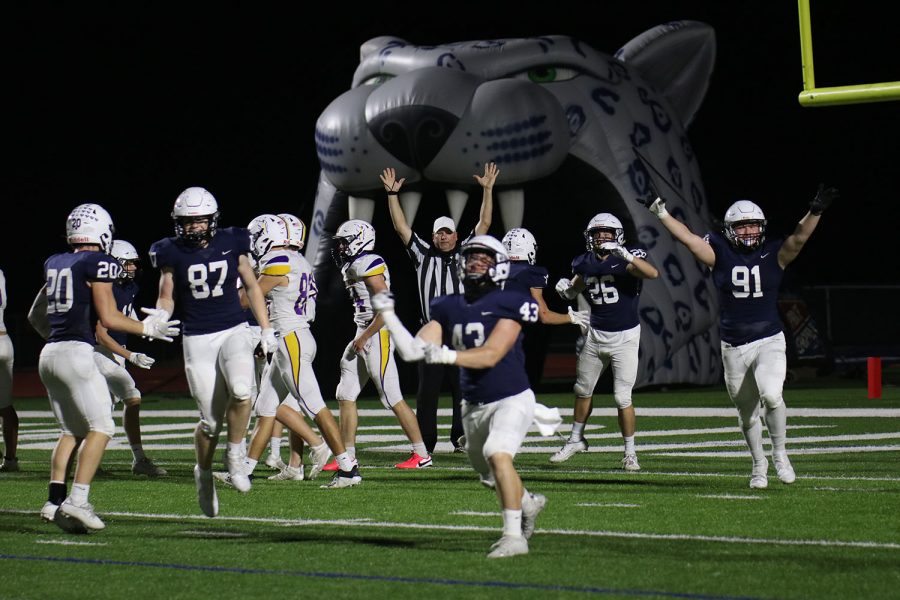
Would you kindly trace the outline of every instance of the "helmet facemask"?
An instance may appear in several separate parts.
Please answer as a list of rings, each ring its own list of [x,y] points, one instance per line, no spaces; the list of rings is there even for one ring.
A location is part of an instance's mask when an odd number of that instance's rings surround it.
[[[199,246],[209,242],[216,233],[219,214],[218,211],[210,215],[190,217],[174,217],[175,231],[177,237],[189,245],[194,246]],[[189,226],[193,223],[200,223],[206,221],[207,225],[206,229],[194,230],[190,230]]]
[[[725,235],[729,242],[738,249],[749,251],[754,250],[760,246],[765,241],[765,236],[766,220],[745,220],[726,224],[724,229]],[[738,233],[737,228],[752,227],[757,226],[758,228],[756,232],[748,232]]]
[[[606,227],[595,227],[583,232],[588,250],[592,251],[597,255],[602,257],[611,254],[609,250],[600,247],[605,243],[613,242],[624,246],[624,235],[621,229]]]
[[[333,243],[332,250],[332,258],[338,266],[342,266],[365,251],[370,251],[374,249],[375,239],[375,230],[369,223],[359,220],[351,220],[342,224],[332,238]]]
[[[463,284],[466,298],[470,301],[479,297],[496,287],[500,287],[507,278],[510,270],[509,259],[502,244],[491,236],[476,236],[463,246],[460,253],[460,260],[457,266],[459,277]]]

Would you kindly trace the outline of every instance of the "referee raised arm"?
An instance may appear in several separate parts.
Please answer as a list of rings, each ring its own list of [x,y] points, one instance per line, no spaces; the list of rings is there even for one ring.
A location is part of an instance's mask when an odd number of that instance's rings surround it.
[[[431,243],[425,241],[411,229],[401,208],[398,195],[405,179],[397,179],[394,168],[387,168],[382,171],[381,180],[388,195],[389,210],[393,226],[406,248],[415,269],[420,308],[421,325],[430,321],[430,303],[434,298],[445,295],[464,292],[457,270],[460,243],[456,226],[452,218],[445,216],[437,218],[433,225]],[[418,361],[419,380],[416,403],[416,416],[428,453],[432,453],[437,442],[437,415],[438,401],[445,377],[449,384],[452,397],[452,421],[450,439],[455,449],[461,448],[459,441],[463,434],[460,411],[459,368],[451,365],[431,364]],[[478,223],[467,238],[488,233],[492,218],[492,189],[499,172],[495,163],[486,163],[483,175],[472,175],[484,189]]]

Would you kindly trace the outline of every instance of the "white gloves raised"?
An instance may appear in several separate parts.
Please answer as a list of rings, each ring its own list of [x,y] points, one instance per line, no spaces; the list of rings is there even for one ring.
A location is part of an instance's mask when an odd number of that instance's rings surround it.
[[[165,309],[154,309],[141,307],[141,311],[148,315],[142,322],[143,326],[143,331],[142,335],[151,339],[155,339],[172,342],[174,337],[180,334],[179,330],[176,326],[181,322],[178,320],[170,320],[171,315]]]
[[[371,296],[370,300],[374,311],[377,313],[381,313],[390,311],[394,311],[395,305],[393,294],[387,290],[383,290]]]
[[[426,363],[431,364],[445,364],[450,365],[455,364],[457,356],[457,352],[445,346],[439,346],[435,344],[427,344],[424,350]]]
[[[661,219],[669,215],[668,210],[667,212],[665,205],[665,201],[661,197],[657,197],[657,199],[648,206],[649,211]]]
[[[144,369],[148,369],[155,363],[155,359],[145,354],[141,353],[132,352],[127,359],[130,363],[140,368]]]
[[[577,297],[577,293],[573,287],[571,279],[561,278],[557,283],[555,287],[558,294],[564,299],[571,300]]]
[[[579,311],[575,311],[571,306],[567,308],[569,317],[571,323],[578,325],[583,335],[586,334],[590,326],[590,310]]]
[[[260,346],[263,354],[268,358],[270,358],[277,348],[277,341],[274,329],[270,327],[261,330]]]
[[[608,252],[612,255],[619,257],[629,263],[633,262],[634,256],[624,247],[615,242],[605,242],[601,244],[600,249]]]

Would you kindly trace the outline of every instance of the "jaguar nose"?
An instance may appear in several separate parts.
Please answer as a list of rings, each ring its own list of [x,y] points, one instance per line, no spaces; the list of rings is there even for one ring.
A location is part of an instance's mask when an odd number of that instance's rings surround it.
[[[399,160],[421,171],[425,169],[438,154],[459,122],[458,117],[442,109],[430,106],[408,106],[390,110],[372,119],[369,124],[369,129],[380,144]]]

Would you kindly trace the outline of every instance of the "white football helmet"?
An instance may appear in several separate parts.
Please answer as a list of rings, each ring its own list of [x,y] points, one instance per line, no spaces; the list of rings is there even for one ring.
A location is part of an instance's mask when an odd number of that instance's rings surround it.
[[[590,220],[584,234],[587,249],[601,255],[600,245],[604,242],[609,241],[614,241],[622,247],[625,243],[624,229],[620,219],[609,213],[599,213]],[[594,236],[597,231],[609,231],[612,235],[612,239],[608,239],[595,242]]]
[[[341,266],[364,251],[374,250],[375,238],[375,230],[370,223],[357,219],[352,219],[342,223],[333,237],[332,256],[336,263]]]
[[[523,228],[513,228],[508,231],[503,238],[502,243],[506,250],[509,260],[514,261],[518,261],[527,260],[528,264],[534,265],[536,260],[537,247],[537,243],[531,232]]]
[[[254,257],[259,260],[274,247],[284,246],[288,245],[288,231],[286,222],[278,216],[271,214],[262,214],[253,219],[248,225],[251,243],[251,250]]]
[[[503,244],[495,238],[489,235],[475,235],[460,247],[460,259],[457,266],[459,277],[467,291],[472,291],[490,285],[499,285],[508,278],[510,268],[509,257]],[[486,271],[482,272],[469,269],[469,254],[489,254],[493,259],[493,264]]]
[[[116,258],[122,269],[119,277],[124,280],[126,279],[131,280],[135,279],[139,266],[140,257],[135,247],[130,243],[124,240],[117,239],[111,244],[110,255]],[[133,262],[137,268],[133,271],[129,272],[126,268],[126,263]]]
[[[727,209],[724,220],[724,235],[735,248],[752,250],[760,246],[764,241],[767,221],[761,208],[753,202],[748,200],[738,200]],[[759,225],[759,233],[736,234],[735,227],[743,225]]]
[[[67,217],[66,228],[67,241],[70,245],[89,244],[98,244],[103,252],[109,253],[113,240],[115,228],[108,212],[98,204],[86,203],[75,207]]]
[[[279,213],[278,216],[282,218],[286,222],[288,230],[288,245],[294,247],[298,250],[302,250],[305,245],[307,230],[305,223],[300,219],[294,215],[287,213]]]
[[[203,187],[189,187],[182,192],[176,200],[171,215],[174,221],[176,236],[192,245],[196,245],[205,240],[211,239],[216,233],[219,215],[217,202],[214,196]],[[197,233],[188,233],[185,227],[186,223],[202,217],[208,217],[208,227],[205,232]]]

